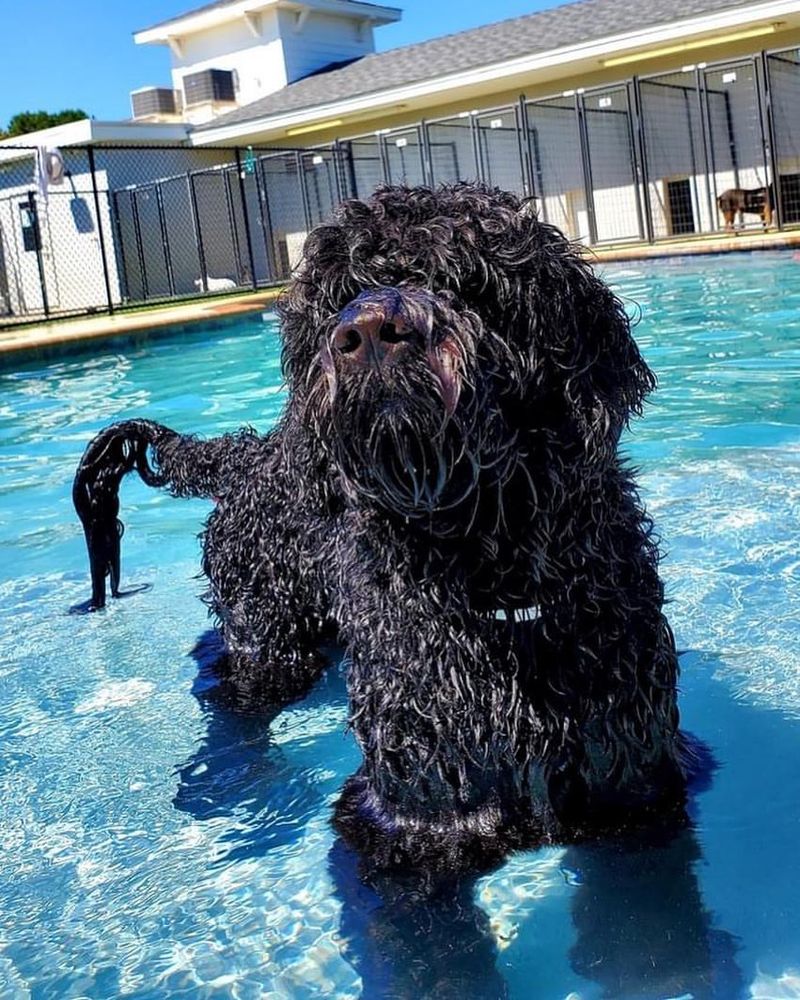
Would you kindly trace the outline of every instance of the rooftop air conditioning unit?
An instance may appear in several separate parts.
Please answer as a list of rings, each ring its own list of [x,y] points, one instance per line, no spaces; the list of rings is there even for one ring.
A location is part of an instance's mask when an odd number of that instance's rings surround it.
[[[206,69],[195,73],[188,74],[183,77],[183,88],[186,107],[211,102],[219,102],[236,103],[234,74],[232,71],[216,69]]]
[[[171,88],[161,87],[146,87],[131,92],[132,119],[137,120],[154,120],[178,116],[181,112],[180,94]]]

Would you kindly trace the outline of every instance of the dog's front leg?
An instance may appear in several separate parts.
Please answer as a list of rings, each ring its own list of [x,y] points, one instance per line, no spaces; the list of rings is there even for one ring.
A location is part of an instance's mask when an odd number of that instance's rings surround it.
[[[672,814],[681,816],[684,803],[683,739],[678,728],[677,687],[678,665],[672,633],[661,611],[661,586],[651,561],[642,557],[637,567],[627,564],[627,581],[613,590],[609,585],[611,557],[596,566],[591,592],[574,588],[575,607],[543,605],[538,623],[535,678],[531,696],[548,727],[550,752],[545,766],[550,804],[565,829],[580,833],[645,824]]]
[[[472,611],[444,566],[436,568],[428,551],[425,566],[412,566],[408,547],[388,530],[373,545],[353,543],[344,561],[337,613],[348,648],[351,725],[365,757],[359,773],[348,781],[337,808],[337,826],[348,841],[381,865],[408,865],[451,869],[480,867],[502,855],[514,844],[522,818],[516,813],[521,799],[514,747],[521,716],[515,658],[497,639],[493,621]]]
[[[237,704],[259,709],[280,707],[308,693],[329,660],[320,647],[337,636],[330,620],[320,552],[328,531],[321,498],[314,491],[312,477],[290,469],[277,453],[274,459],[240,477],[236,488],[222,494],[207,522],[203,546],[203,568],[209,580],[209,603],[221,626],[227,652],[219,666],[229,693]]]

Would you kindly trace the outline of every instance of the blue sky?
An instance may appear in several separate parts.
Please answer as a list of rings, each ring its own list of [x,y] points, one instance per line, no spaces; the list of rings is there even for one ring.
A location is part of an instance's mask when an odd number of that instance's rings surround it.
[[[129,114],[128,92],[140,86],[169,83],[169,53],[165,46],[135,46],[131,33],[192,8],[192,0],[42,0],[36,4],[2,2],[2,38],[0,42],[0,128],[18,111],[42,109],[53,112],[69,107],[79,107],[98,119],[126,118]],[[461,0],[457,3],[427,0],[386,0],[405,11],[401,23],[376,29],[376,42],[379,49],[395,47],[556,5],[564,0],[496,0],[491,5],[482,0]]]

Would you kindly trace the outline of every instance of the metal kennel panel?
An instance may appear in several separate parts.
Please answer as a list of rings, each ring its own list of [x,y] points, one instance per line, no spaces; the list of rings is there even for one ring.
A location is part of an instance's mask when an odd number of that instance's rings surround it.
[[[146,287],[146,299],[167,297],[172,294],[170,271],[166,248],[164,225],[164,214],[158,184],[139,186],[132,194],[139,236],[141,243],[141,257]]]
[[[641,239],[645,236],[635,151],[633,119],[628,88],[624,85],[585,93],[580,99],[585,126],[586,151],[596,235],[598,242]]]
[[[451,183],[462,180],[474,181],[480,178],[480,172],[478,167],[474,117],[468,111],[457,116],[426,123],[428,153],[432,182],[437,184],[442,183]]]
[[[164,179],[157,184],[163,214],[165,255],[169,261],[172,295],[190,295],[198,292],[202,287],[200,257],[193,214],[189,174]]]
[[[115,243],[120,266],[122,296],[124,301],[136,302],[146,298],[144,270],[141,258],[133,195],[132,190],[121,190],[111,194],[112,216],[116,236]]]
[[[238,195],[234,170],[228,168],[192,173],[190,180],[190,194],[193,199],[201,266],[199,291],[221,290],[232,285],[242,286],[250,283],[249,269],[244,266],[241,234],[236,222],[235,200]]]
[[[768,186],[772,180],[767,163],[764,126],[755,60],[748,60],[706,68],[701,75],[705,109],[709,168],[709,186],[714,210],[715,228],[723,228],[724,221],[717,204],[718,197],[730,189],[753,189]],[[759,227],[763,224],[758,216],[746,215],[743,225]]]
[[[239,284],[255,287],[254,263],[251,225],[242,177],[241,161],[239,161],[225,170],[228,197],[231,211],[232,231],[238,265]]]
[[[515,107],[506,107],[473,115],[481,179],[491,186],[514,192],[522,196],[526,194],[524,178],[524,169],[520,125],[518,119],[519,109]]]
[[[312,227],[330,220],[336,207],[341,200],[335,151],[329,147],[302,153],[301,160],[303,169],[302,174]]]
[[[387,171],[387,178],[390,183],[411,186],[424,184],[426,179],[420,127],[416,127],[381,135]]]
[[[366,198],[379,186],[387,180],[382,147],[379,135],[371,134],[350,139],[339,143],[340,170],[343,180],[346,197]]]
[[[800,50],[793,49],[768,54],[766,58],[771,115],[771,129],[774,161],[778,179],[777,200],[783,226],[800,223]]]
[[[543,100],[526,102],[527,130],[535,192],[540,219],[561,229],[571,239],[590,240],[591,230],[583,153],[575,95],[566,95]]]
[[[284,153],[260,157],[260,165],[262,188],[269,221],[274,272],[273,279],[285,279],[300,261],[304,244],[311,224],[309,209],[305,195],[305,189],[301,179],[302,161],[300,153]]]
[[[708,182],[707,147],[704,125],[705,116],[699,71],[693,69],[645,78],[638,81],[641,111],[643,155],[646,175],[646,192],[654,239],[664,238],[716,229],[717,222]]]
[[[249,231],[249,250],[255,285],[263,285],[269,283],[272,279],[273,270],[270,263],[271,245],[265,207],[263,200],[259,173],[254,164],[246,168],[240,167],[240,187],[246,221]]]

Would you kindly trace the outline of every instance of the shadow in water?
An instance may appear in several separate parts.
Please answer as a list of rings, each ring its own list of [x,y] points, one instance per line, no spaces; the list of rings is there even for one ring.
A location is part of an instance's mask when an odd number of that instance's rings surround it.
[[[695,872],[701,853],[693,831],[687,829],[655,839],[629,838],[571,846],[561,862],[574,887],[569,902],[573,939],[562,943],[576,975],[600,988],[588,995],[617,1000],[735,1000],[743,995],[742,977],[735,960],[736,943],[732,936],[713,927],[712,917],[702,900]],[[500,955],[491,928],[490,917],[476,902],[474,878],[430,886],[368,872],[366,865],[338,840],[330,854],[330,868],[342,908],[340,932],[346,943],[346,957],[361,974],[366,998],[460,998],[478,1000],[509,997],[510,990],[498,962]],[[524,997],[550,1000],[549,984],[540,994],[536,981],[526,982]],[[504,961],[514,962],[514,950],[504,954]],[[523,949],[526,938],[524,923],[519,940]]]
[[[565,870],[573,873],[577,887],[571,902],[571,914],[576,938],[568,956],[576,974],[601,986],[601,996],[610,1000],[642,1000],[646,998],[692,998],[696,1000],[735,1000],[742,995],[744,984],[735,960],[736,940],[725,931],[714,928],[712,915],[704,905],[695,869],[701,861],[701,850],[694,832],[688,828],[671,835],[613,839],[569,848],[562,862]]]
[[[364,998],[389,998],[407,1000],[435,997],[439,1000],[495,1000],[509,996],[507,984],[496,966],[496,951],[487,914],[474,903],[474,878],[439,882],[435,887],[411,876],[400,878],[370,871],[359,856],[338,839],[329,853],[329,869],[342,907],[340,935],[345,942],[345,956],[362,976]]]
[[[562,943],[574,971],[581,979],[600,988],[588,995],[615,1000],[735,1000],[745,993],[741,975],[735,960],[736,941],[729,933],[713,928],[712,916],[703,904],[694,868],[702,860],[696,837],[689,828],[657,839],[627,838],[569,847],[561,863],[574,887],[569,903],[574,938]],[[342,908],[340,935],[346,943],[345,956],[362,976],[364,998],[462,998],[466,1000],[491,1000],[510,996],[488,914],[477,904],[474,878],[431,885],[369,872],[366,865],[339,840],[330,852],[330,869]],[[550,999],[549,986],[540,993],[536,981],[526,982],[524,997]],[[519,938],[522,948],[526,938],[524,924]],[[513,949],[503,957],[513,963]]]
[[[200,820],[227,818],[231,820],[230,829],[220,836],[218,844],[225,847],[216,861],[225,863],[263,855],[272,849],[299,840],[308,820],[323,807],[323,794],[303,769],[290,761],[275,740],[270,728],[277,712],[245,712],[235,710],[219,695],[222,689],[215,669],[224,649],[219,634],[211,630],[203,635],[192,653],[199,669],[191,691],[203,708],[206,734],[188,760],[177,768],[178,786],[173,802],[175,808]],[[346,697],[334,677],[332,682],[322,682],[303,703],[313,707],[314,701],[329,702]]]
[[[544,985],[548,952],[541,957],[542,983],[537,983],[535,968],[522,992],[514,970],[529,948],[535,950],[535,923],[525,924],[526,915],[541,906],[544,918],[554,905],[566,907],[562,924],[573,928],[554,944],[584,985],[577,987],[583,996],[619,1000],[736,1000],[745,992],[736,960],[736,940],[715,926],[701,895],[696,869],[702,862],[700,845],[691,827],[654,834],[614,838],[567,847],[559,864],[570,882],[568,891],[553,889],[548,897],[518,904],[510,889],[509,905],[518,906],[521,934],[501,956],[492,929],[492,916],[478,904],[474,877],[436,882],[375,872],[339,839],[329,852],[329,871],[341,906],[340,933],[345,957],[362,976],[364,998],[491,1000],[515,995],[552,1000],[551,984]],[[227,848],[217,860],[226,862],[265,855],[274,847],[299,840],[308,820],[325,808],[323,793],[309,771],[326,751],[315,738],[299,756],[308,755],[308,769],[297,765],[298,753],[284,754],[270,731],[272,716],[237,713],[219,702],[214,664],[222,651],[217,636],[209,632],[194,653],[200,669],[192,691],[203,707],[207,730],[202,742],[179,770],[175,807],[203,821],[226,816],[230,821],[218,842]],[[346,691],[335,671],[331,671],[302,704],[313,712],[346,702]],[[524,855],[516,859],[514,869],[525,869]],[[537,852],[530,852],[532,870],[538,861]]]

